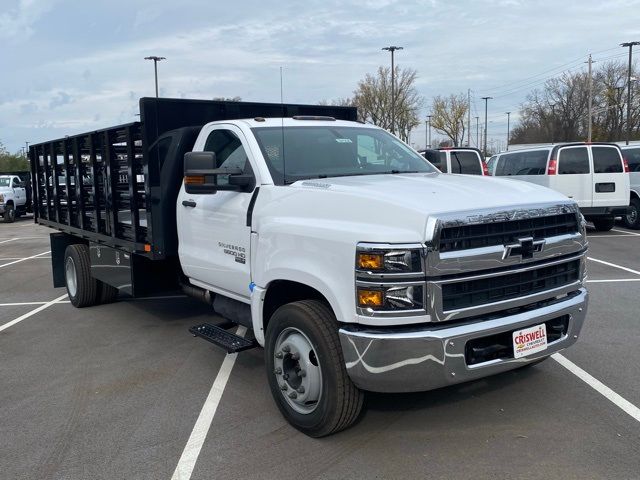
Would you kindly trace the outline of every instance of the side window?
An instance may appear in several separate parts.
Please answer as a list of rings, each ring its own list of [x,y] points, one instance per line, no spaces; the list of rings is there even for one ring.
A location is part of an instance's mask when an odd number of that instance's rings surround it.
[[[631,149],[624,149],[623,153],[628,162],[630,172],[640,172],[640,148],[633,148]]]
[[[451,167],[452,173],[471,174],[482,175],[481,159],[477,153],[472,151],[451,151]]]
[[[245,151],[240,139],[235,133],[229,130],[218,129],[212,131],[207,138],[205,144],[204,151],[211,151],[216,153],[216,168],[239,168],[245,173],[253,173],[252,169]],[[219,175],[217,181],[219,185],[228,185],[228,175]]]
[[[498,156],[494,155],[488,160],[487,164],[487,168],[489,172],[490,175],[495,175],[495,169]]]
[[[594,173],[623,173],[623,166],[619,151],[614,147],[607,147],[593,146],[592,151],[594,167]]]
[[[520,166],[522,157],[522,153],[512,153],[508,154],[502,154],[498,163],[495,174],[497,176],[508,176],[517,175],[517,172],[520,171]]]
[[[588,154],[587,147],[571,147],[569,148],[564,148],[560,150],[558,158],[558,174],[562,175],[573,174],[586,174],[590,173]]]
[[[442,153],[434,150],[425,150],[422,154],[429,162],[439,170],[446,173],[446,158],[444,161],[441,154]]]
[[[13,180],[13,188],[21,188],[22,186],[22,184],[19,178],[18,177],[14,177]]]

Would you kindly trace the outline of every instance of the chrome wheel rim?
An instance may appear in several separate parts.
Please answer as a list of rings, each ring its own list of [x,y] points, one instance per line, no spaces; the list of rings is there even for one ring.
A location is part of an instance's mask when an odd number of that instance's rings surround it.
[[[317,407],[322,395],[322,373],[316,352],[309,338],[298,329],[290,327],[282,331],[275,342],[274,357],[274,373],[282,395],[289,406],[299,413],[304,414],[311,414]]]
[[[72,257],[68,257],[65,263],[65,276],[68,292],[70,296],[75,297],[77,290],[77,277],[76,273],[75,264]]]

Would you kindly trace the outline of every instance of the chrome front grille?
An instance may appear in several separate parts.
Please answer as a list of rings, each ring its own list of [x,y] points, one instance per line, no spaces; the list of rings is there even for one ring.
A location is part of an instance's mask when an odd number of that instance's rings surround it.
[[[579,223],[578,216],[572,212],[539,217],[533,217],[513,220],[495,221],[488,223],[449,226],[442,228],[440,235],[439,252],[445,252],[456,251],[487,247],[498,245],[506,245],[512,243],[520,238],[529,237],[535,240],[562,235],[579,233]]]
[[[518,272],[469,280],[456,281],[442,285],[442,307],[444,312],[484,305],[527,296],[573,284],[579,280],[580,270],[580,260],[572,260],[564,263],[557,263],[550,265]]]
[[[537,205],[509,210],[500,209],[460,214],[449,214],[430,219],[428,224],[426,265],[428,312],[433,322],[456,320],[504,311],[562,297],[580,288],[585,275],[585,255],[587,246],[584,222],[575,204],[555,204],[551,205]]]

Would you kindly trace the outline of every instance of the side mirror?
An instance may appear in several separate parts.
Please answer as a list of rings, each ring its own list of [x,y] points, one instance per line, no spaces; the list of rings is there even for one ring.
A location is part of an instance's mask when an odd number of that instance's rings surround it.
[[[220,190],[231,191],[245,191],[249,186],[253,184],[253,177],[250,175],[244,175],[242,170],[238,168],[216,168],[216,156],[214,152],[187,152],[184,157],[184,178],[185,190],[187,193],[200,194],[209,194],[214,193]],[[218,175],[228,176],[228,183],[222,185],[218,184]]]

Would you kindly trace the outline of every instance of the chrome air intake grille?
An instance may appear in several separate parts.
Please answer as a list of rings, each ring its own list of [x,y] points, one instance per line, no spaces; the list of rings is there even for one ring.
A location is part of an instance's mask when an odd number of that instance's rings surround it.
[[[580,277],[580,259],[566,262],[509,274],[449,283],[442,285],[442,308],[444,312],[479,306],[527,296],[559,288],[577,282]]]
[[[443,227],[440,236],[439,248],[440,252],[448,252],[501,245],[505,245],[516,242],[520,238],[532,236],[534,240],[579,232],[579,217],[574,212],[553,215],[477,224],[471,224]]]

